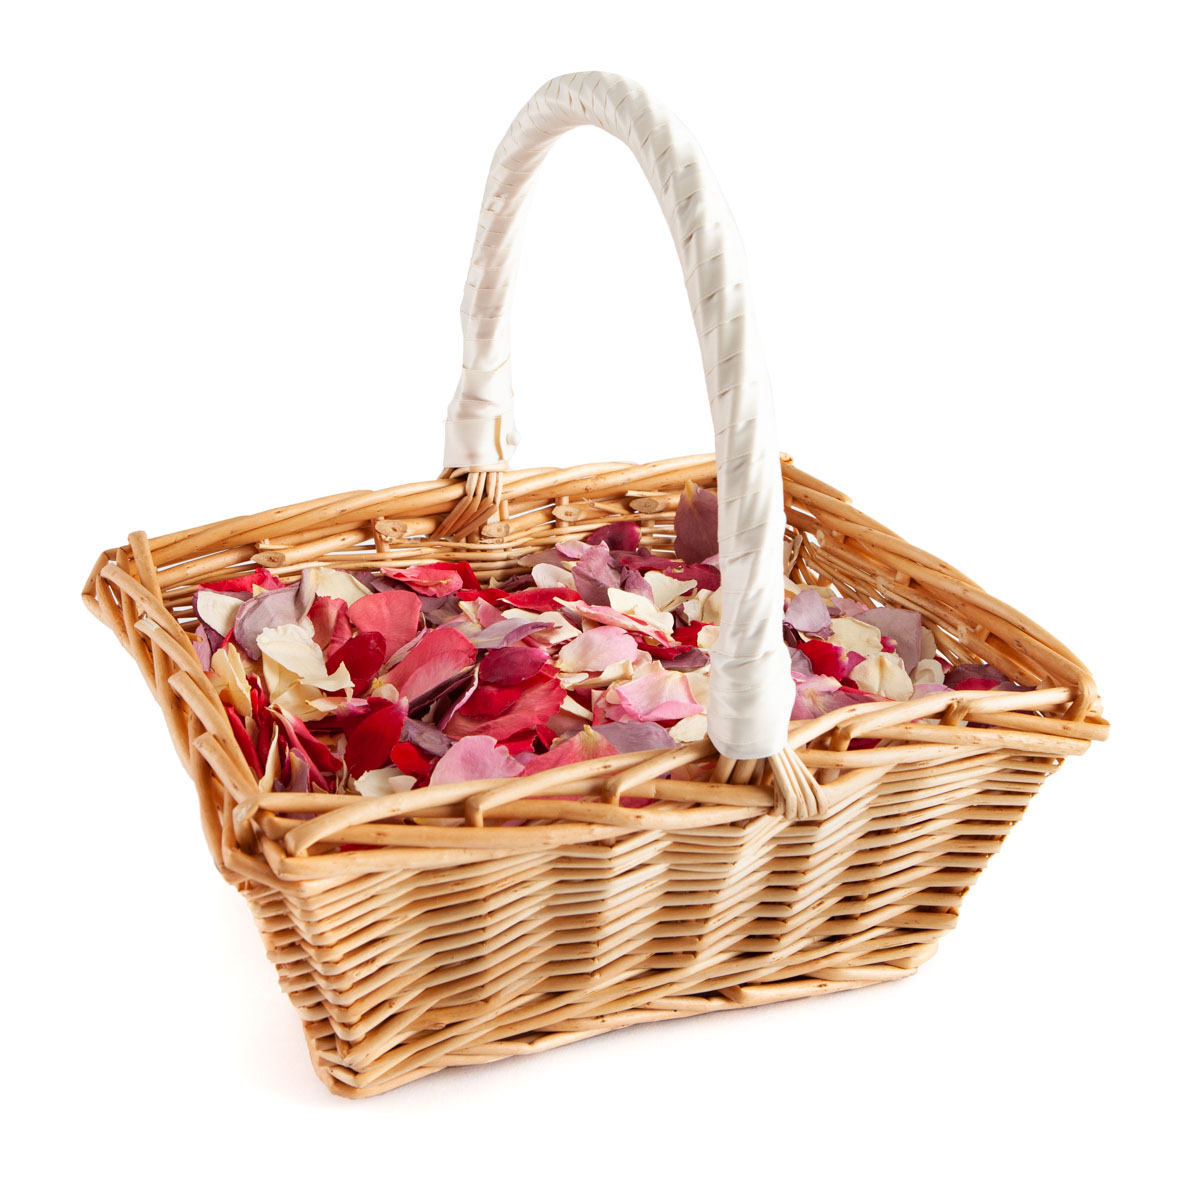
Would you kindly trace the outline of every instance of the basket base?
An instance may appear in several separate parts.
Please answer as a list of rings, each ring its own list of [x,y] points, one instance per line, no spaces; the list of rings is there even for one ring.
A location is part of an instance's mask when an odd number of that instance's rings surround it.
[[[327,1021],[302,1023],[314,1071],[333,1095],[355,1099],[372,1097],[451,1067],[479,1065],[510,1057],[533,1054],[634,1025],[781,1002],[898,980],[910,976],[937,951],[936,939],[906,947],[904,956],[890,961],[829,969],[815,976],[771,983],[729,987],[714,995],[672,997],[623,1011],[567,1021],[548,1029],[462,1048],[430,1065],[374,1080],[363,1086],[354,1085],[354,1072],[336,1063],[338,1056],[335,1039]]]

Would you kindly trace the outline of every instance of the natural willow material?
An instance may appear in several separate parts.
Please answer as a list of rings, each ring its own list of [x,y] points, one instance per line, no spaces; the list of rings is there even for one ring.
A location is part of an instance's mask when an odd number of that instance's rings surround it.
[[[618,520],[637,521],[647,550],[670,553],[673,510],[685,482],[716,487],[715,460],[702,456],[642,465],[607,463],[568,469],[491,472],[329,497],[153,538],[133,533],[128,545],[100,555],[83,597],[133,656],[161,705],[177,750],[197,785],[202,827],[218,870],[246,896],[284,989],[301,1013],[312,1060],[321,1080],[339,1096],[369,1096],[445,1067],[534,1052],[626,1025],[855,987],[909,975],[955,922],[962,897],[1048,774],[1107,733],[1093,679],[1066,646],[936,557],[913,547],[852,507],[843,494],[781,461],[786,521],[779,564],[794,582],[832,586],[844,597],[916,609],[951,663],[986,660],[1032,691],[951,692],[902,702],[860,704],[791,726],[789,745],[803,771],[779,786],[793,759],[733,764],[705,744],[592,760],[523,778],[437,786],[381,798],[260,792],[188,639],[194,587],[265,565],[287,579],[313,565],[368,569],[433,560],[466,559],[484,580],[513,573],[522,554]],[[652,799],[647,807],[622,807],[622,796]]]

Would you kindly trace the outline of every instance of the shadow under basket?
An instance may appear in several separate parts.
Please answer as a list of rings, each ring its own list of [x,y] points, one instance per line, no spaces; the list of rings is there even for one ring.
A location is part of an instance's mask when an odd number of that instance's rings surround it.
[[[260,792],[188,637],[194,588],[263,564],[286,579],[315,564],[365,570],[448,558],[469,561],[482,579],[512,573],[520,555],[620,519],[638,522],[647,549],[670,552],[673,510],[685,482],[716,486],[715,459],[698,456],[646,465],[599,464],[566,470],[525,470],[345,494],[130,544],[102,555],[87,583],[84,599],[134,657],[161,705],[178,752],[198,788],[203,829],[218,869],[249,902],[283,989],[300,1012],[315,1070],[336,1095],[366,1097],[449,1066],[527,1054],[632,1024],[836,991],[908,976],[956,922],[961,899],[1049,773],[1107,733],[1091,675],[1061,643],[942,561],[913,547],[853,508],[842,494],[782,461],[786,532],[781,554],[791,580],[835,589],[843,598],[915,609],[950,663],[987,661],[1030,690],[939,693],[916,700],[859,704],[791,725],[790,742],[820,789],[820,815],[796,818],[781,812],[769,777],[722,783],[662,779],[681,764],[717,766],[710,743],[602,758],[528,778],[436,786],[385,798]],[[462,818],[458,825],[402,823],[421,813]],[[646,807],[622,807],[621,796],[651,799]]]

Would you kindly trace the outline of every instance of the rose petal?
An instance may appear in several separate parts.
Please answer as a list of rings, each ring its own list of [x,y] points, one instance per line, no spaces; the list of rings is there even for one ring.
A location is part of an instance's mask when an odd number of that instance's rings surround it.
[[[383,634],[372,632],[359,634],[346,642],[327,658],[326,664],[329,671],[335,671],[338,666],[344,664],[351,675],[355,695],[361,693],[381,669],[385,660],[385,643]]]
[[[831,621],[832,630],[830,640],[846,649],[861,654],[865,659],[882,652],[880,631],[874,626],[853,618],[839,617]]]
[[[454,739],[485,733],[502,741],[542,724],[559,711],[565,692],[556,679],[543,678],[520,689],[520,695],[497,715],[488,715],[485,711],[472,716],[459,710],[445,727],[446,734]]]
[[[827,636],[831,629],[831,620],[829,610],[820,594],[811,588],[807,588],[798,592],[789,602],[785,611],[784,620],[798,632],[819,636]]]
[[[614,588],[609,590],[608,605],[615,611],[635,618],[669,637],[674,630],[674,619],[669,612],[660,612],[652,599],[648,601],[645,597]]]
[[[389,762],[391,749],[400,739],[408,712],[407,702],[402,700],[373,712],[364,719],[356,722],[348,731],[344,759],[345,764],[351,775],[357,777],[368,771],[385,766]]]
[[[655,749],[674,749],[678,745],[667,731],[661,725],[625,719],[606,723],[597,727],[618,753],[629,753]]]
[[[653,604],[658,610],[668,612],[674,608],[682,595],[697,589],[694,581],[673,579],[659,571],[648,571],[643,578],[651,587]]]
[[[620,580],[618,585],[623,591],[642,596],[653,601],[654,593],[650,584],[646,582],[644,575],[632,568],[626,567],[621,570]],[[602,603],[607,599],[607,588],[603,597],[599,600],[589,602]]]
[[[420,600],[411,592],[397,590],[370,594],[355,601],[349,607],[349,618],[362,633],[378,633],[383,637],[385,662],[416,635],[421,609]]]
[[[551,587],[547,588],[533,587],[509,593],[506,598],[509,606],[521,609],[528,613],[548,613],[556,611],[560,606],[560,601],[579,601],[581,597],[578,592],[568,587]]]
[[[482,684],[508,685],[521,683],[535,675],[549,659],[549,652],[543,647],[510,646],[492,650],[486,653],[481,660],[479,677]]]
[[[236,615],[248,597],[202,588],[195,593],[194,606],[198,618],[224,638],[228,636],[233,629]]]
[[[922,621],[919,613],[906,609],[884,606],[869,609],[858,618],[862,622],[873,626],[895,641],[895,651],[903,661],[905,669],[910,672],[914,671],[921,658],[922,632]]]
[[[896,654],[886,653],[870,656],[851,670],[850,677],[862,690],[893,700],[907,700],[913,696],[913,682],[905,670],[903,660]]]
[[[658,721],[679,719],[703,712],[703,706],[694,699],[686,675],[676,672],[667,672],[655,663],[656,669],[628,683],[611,687],[605,697],[609,704],[617,703],[633,719],[641,721]]]
[[[951,669],[945,676],[944,682],[952,690],[988,690],[981,685],[986,683],[994,687],[1001,684],[1009,684],[1008,678],[996,668],[986,664],[962,664]]]
[[[701,713],[682,719],[671,726],[669,733],[673,740],[680,744],[686,744],[704,739],[707,735],[707,714]]]
[[[354,779],[355,789],[359,795],[366,797],[379,797],[393,794],[392,779],[402,778],[402,772],[394,766],[389,766],[366,772]]]
[[[313,634],[314,640],[327,656],[335,652],[354,635],[348,615],[348,607],[344,600],[336,597],[320,596],[314,599],[308,611],[307,615],[313,626]]]
[[[635,551],[640,543],[641,529],[636,522],[615,522],[601,527],[586,536],[585,541],[593,545],[606,544],[612,551]]]
[[[702,562],[718,553],[718,501],[715,493],[698,487],[689,479],[679,500],[674,520],[674,551],[679,558],[689,563]]]
[[[225,580],[203,584],[204,589],[222,592],[252,592],[255,587],[267,590],[279,589],[287,585],[272,573],[264,568],[259,567],[253,572]]]
[[[545,753],[534,757],[524,768],[523,775],[530,775],[558,767],[618,753],[604,735],[603,730],[586,727],[577,734],[559,741]]]
[[[587,546],[576,562],[573,572],[574,587],[587,603],[606,604],[609,587],[620,587],[621,576],[612,564],[612,557],[607,547],[602,544]]]
[[[842,691],[837,680],[825,675],[816,675],[796,679],[796,696],[790,720],[810,719],[856,702]]]
[[[391,579],[404,583],[415,592],[428,597],[444,597],[466,586],[477,586],[477,580],[474,585],[465,583],[457,564],[438,563],[440,564],[424,564],[408,568],[382,568],[382,574]]]
[[[476,650],[464,636],[454,629],[440,628],[426,632],[385,677],[383,681],[395,687],[401,696],[419,697],[475,663]]]
[[[638,651],[637,642],[621,628],[609,625],[601,625],[585,632],[564,645],[559,652],[556,662],[559,669],[566,672],[600,672],[617,663],[632,660]]]
[[[402,736],[404,740],[410,742],[430,757],[440,757],[448,751],[453,743],[441,730],[425,722],[410,717],[403,726]]]
[[[539,563],[532,568],[531,573],[538,588],[550,590],[557,588],[575,590],[575,583],[572,573],[562,567],[546,563]]]
[[[371,594],[370,590],[349,572],[325,567],[308,568],[304,573],[317,596],[335,597],[344,600],[349,606],[359,598]]]
[[[265,591],[245,602],[238,611],[233,628],[234,639],[244,652],[254,661],[259,660],[258,636],[267,628],[297,623],[308,609],[298,585],[293,584],[287,587]]]
[[[429,779],[435,764],[435,759],[410,741],[399,741],[391,747],[390,756],[393,765],[402,773],[413,778],[418,783],[424,783]]]
[[[494,737],[483,735],[465,736],[441,758],[433,769],[430,779],[430,785],[518,776],[522,773],[522,765],[511,756],[506,748],[498,745]]]
[[[811,664],[813,671],[816,675],[830,677],[839,682],[845,678],[851,668],[848,651],[840,645],[815,639],[805,642],[801,648]]]
[[[933,658],[923,658],[918,663],[912,674],[914,685],[929,684],[944,685],[945,677],[945,672],[940,662]]]

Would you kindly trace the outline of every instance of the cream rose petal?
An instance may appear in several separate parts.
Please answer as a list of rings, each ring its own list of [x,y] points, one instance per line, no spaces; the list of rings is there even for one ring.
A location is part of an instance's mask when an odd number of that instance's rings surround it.
[[[940,684],[944,683],[945,672],[940,663],[933,658],[924,658],[918,662],[912,676],[914,684]]]
[[[846,649],[860,654],[867,658],[881,654],[883,650],[880,631],[875,627],[852,618],[840,617],[831,621],[832,632],[829,640]]]
[[[394,793],[390,782],[402,774],[399,769],[393,766],[389,766],[365,772],[361,775],[354,778],[355,787],[359,795],[366,797],[374,797],[387,796]]]
[[[310,569],[309,576],[316,595],[342,599],[349,605],[359,598],[372,594],[371,590],[347,572],[331,568],[318,567]]]
[[[552,623],[556,628],[533,632],[527,635],[529,639],[540,644],[551,645],[560,644],[579,636],[580,630],[569,621],[560,611],[548,611],[544,613],[534,613],[514,608],[505,610],[505,617],[511,619],[521,619],[529,622]]]
[[[289,688],[295,679],[307,686],[325,691],[351,691],[354,683],[344,662],[331,674],[326,670],[323,654],[313,639],[312,633],[295,624],[266,628],[258,637],[257,643],[263,658],[264,675],[273,701],[277,693]]]
[[[575,590],[575,583],[573,575],[564,568],[547,563],[538,563],[532,567],[531,574],[535,584],[539,587],[546,588],[564,587]]]
[[[927,659],[934,659],[937,655],[937,646],[932,632],[927,628],[923,626],[921,633],[921,641],[920,656],[922,660]]]
[[[273,733],[262,777],[259,782],[259,790],[263,792],[271,792],[278,777],[280,764],[279,731],[277,727]]]
[[[640,620],[666,635],[670,635],[674,628],[674,620],[670,613],[661,612],[649,598],[619,589],[620,588],[607,588],[609,605],[615,612]]]
[[[240,716],[247,717],[251,715],[253,708],[251,690],[240,655],[236,650],[232,650],[227,646],[221,646],[212,656],[211,669],[228,695],[232,705]]]
[[[695,589],[696,585],[695,580],[675,580],[658,571],[647,571],[644,576],[653,593],[653,601],[656,608],[662,611],[670,611],[675,607],[681,596]]]
[[[913,696],[913,682],[905,670],[902,661],[896,653],[873,655],[857,665],[850,673],[851,680],[862,690],[894,700],[907,700]]]
[[[668,731],[673,738],[681,744],[699,741],[707,737],[707,716],[703,712],[685,718],[675,723]]]
[[[238,611],[245,599],[225,593],[201,589],[196,593],[195,604],[197,616],[224,638],[228,636],[232,629]]]

